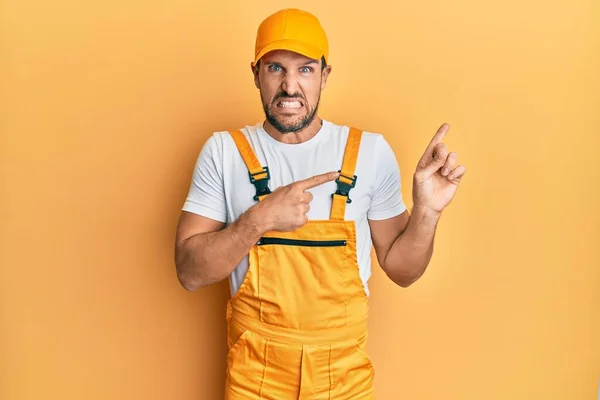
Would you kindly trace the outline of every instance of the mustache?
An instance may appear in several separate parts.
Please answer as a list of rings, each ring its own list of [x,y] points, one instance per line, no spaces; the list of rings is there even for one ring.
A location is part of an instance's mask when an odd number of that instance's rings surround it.
[[[274,97],[273,101],[276,102],[276,101],[281,99],[285,100],[290,99],[299,99],[304,100],[303,96],[300,93],[290,94],[284,92],[280,92]]]

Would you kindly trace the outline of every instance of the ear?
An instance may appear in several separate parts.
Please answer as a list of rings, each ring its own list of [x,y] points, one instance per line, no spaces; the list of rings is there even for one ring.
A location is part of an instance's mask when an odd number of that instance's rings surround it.
[[[260,64],[255,66],[251,61],[250,66],[253,74],[254,80],[254,82],[257,89],[260,89],[259,78],[259,72]]]
[[[321,86],[321,90],[323,90],[325,88],[327,81],[328,78],[332,70],[332,66],[328,64],[322,72]]]

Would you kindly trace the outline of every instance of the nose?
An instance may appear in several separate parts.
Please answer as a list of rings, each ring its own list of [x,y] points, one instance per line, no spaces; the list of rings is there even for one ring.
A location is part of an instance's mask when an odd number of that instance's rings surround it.
[[[282,89],[289,95],[293,95],[300,92],[300,88],[298,82],[298,81],[295,75],[290,73],[286,73],[284,77],[282,83]]]

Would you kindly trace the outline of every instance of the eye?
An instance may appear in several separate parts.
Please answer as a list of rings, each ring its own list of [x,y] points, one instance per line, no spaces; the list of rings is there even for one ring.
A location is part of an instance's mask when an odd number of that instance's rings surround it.
[[[278,72],[282,70],[281,66],[275,64],[271,64],[269,67],[269,70],[273,72]]]
[[[303,73],[309,73],[313,71],[314,70],[310,67],[306,66],[302,67],[301,67],[300,71]]]

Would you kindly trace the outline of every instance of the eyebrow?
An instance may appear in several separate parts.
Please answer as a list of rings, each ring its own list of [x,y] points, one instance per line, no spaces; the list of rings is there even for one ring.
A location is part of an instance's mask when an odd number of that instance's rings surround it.
[[[265,63],[265,64],[270,65],[276,65],[281,67],[284,68],[282,64],[276,61],[268,61],[268,59]],[[317,64],[318,62],[318,60],[316,60],[312,59],[303,64],[302,65],[302,66],[306,66],[312,64]]]

